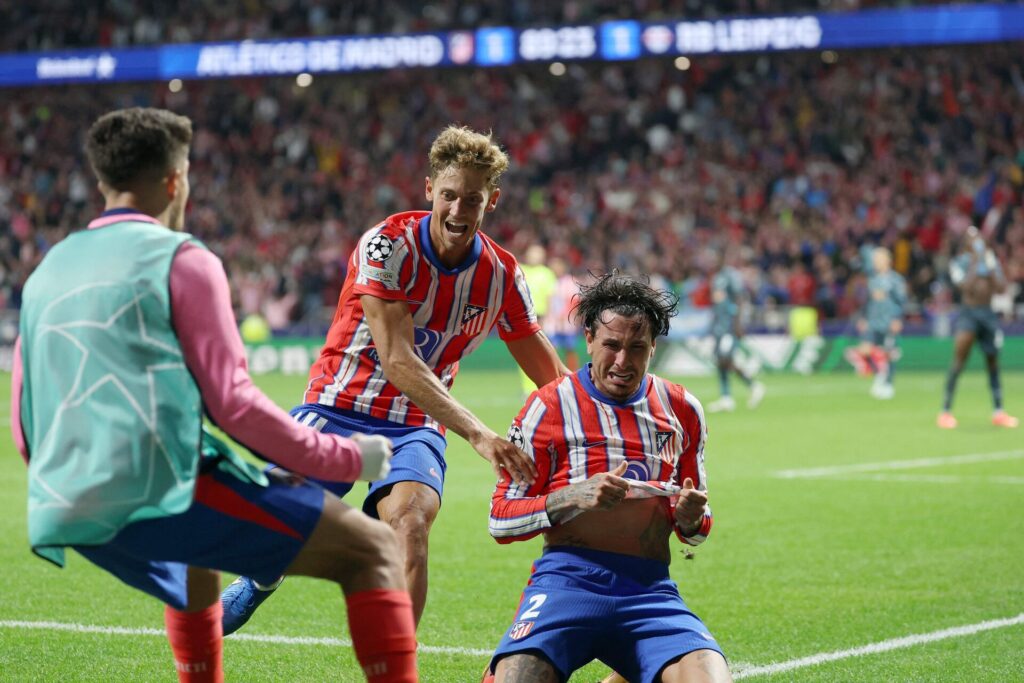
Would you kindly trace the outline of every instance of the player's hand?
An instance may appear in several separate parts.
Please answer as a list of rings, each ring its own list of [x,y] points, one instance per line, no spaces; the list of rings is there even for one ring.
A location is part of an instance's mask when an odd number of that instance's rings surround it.
[[[858,333],[863,334],[867,331],[867,321],[863,319],[858,319],[856,323],[856,328]]]
[[[393,454],[390,440],[383,436],[375,435],[354,434],[351,438],[359,446],[362,459],[362,468],[357,480],[366,481],[375,481],[385,478],[391,470],[390,460]]]
[[[626,471],[628,462],[624,461],[611,471],[597,474],[584,481],[571,486],[574,505],[579,511],[603,510],[615,507],[625,499],[629,490],[629,483],[621,477]]]
[[[892,334],[897,335],[901,333],[903,325],[901,320],[895,318],[890,324],[890,330]]]
[[[506,439],[492,432],[472,441],[470,445],[486,460],[491,463],[497,476],[501,478],[507,473],[518,485],[532,485],[536,479],[537,473],[535,465],[526,453]]]
[[[695,534],[699,527],[699,523],[704,515],[708,498],[706,493],[695,488],[692,479],[688,477],[684,480],[674,512],[675,522],[683,532],[690,530]]]

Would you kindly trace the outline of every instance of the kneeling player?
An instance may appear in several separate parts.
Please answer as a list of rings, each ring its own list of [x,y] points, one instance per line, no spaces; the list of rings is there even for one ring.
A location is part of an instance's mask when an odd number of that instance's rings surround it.
[[[701,620],[686,606],[669,574],[670,534],[693,546],[704,541],[712,526],[703,463],[706,428],[701,403],[683,388],[647,372],[657,337],[666,333],[677,302],[671,295],[613,272],[582,292],[575,312],[583,327],[591,362],[574,374],[555,381],[533,393],[511,427],[508,437],[534,459],[541,476],[532,486],[517,485],[507,474],[500,479],[491,503],[490,532],[501,544],[545,534],[544,555],[537,561],[514,620],[494,654],[490,667],[498,682],[565,681],[576,669],[597,658],[634,683],[682,681],[699,672],[707,680],[732,680],[722,651]]]

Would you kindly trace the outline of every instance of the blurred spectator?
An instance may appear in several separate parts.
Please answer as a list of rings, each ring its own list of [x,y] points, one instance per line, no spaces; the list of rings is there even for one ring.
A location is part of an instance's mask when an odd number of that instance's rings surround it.
[[[421,204],[426,163],[420,152],[441,127],[452,121],[494,131],[513,157],[513,167],[503,181],[502,208],[484,229],[521,255],[530,244],[540,243],[577,273],[614,267],[646,273],[684,293],[684,304],[707,305],[697,257],[708,249],[741,248],[740,269],[764,311],[797,302],[817,307],[823,319],[848,316],[859,306],[859,249],[868,243],[891,247],[911,289],[910,316],[943,310],[935,282],[945,276],[950,243],[974,221],[988,234],[1012,281],[1024,281],[1024,86],[1017,45],[849,52],[828,65],[815,53],[700,58],[685,72],[660,59],[614,64],[571,64],[561,78],[539,65],[505,69],[413,70],[321,77],[306,89],[285,78],[190,82],[176,94],[157,84],[5,90],[0,110],[0,301],[17,308],[21,284],[46,249],[97,213],[100,205],[79,149],[88,124],[107,109],[136,104],[165,106],[192,117],[197,131],[192,158],[193,198],[186,225],[225,260],[241,316],[257,312],[281,330],[302,321],[313,334],[337,299],[353,239],[396,207]]]

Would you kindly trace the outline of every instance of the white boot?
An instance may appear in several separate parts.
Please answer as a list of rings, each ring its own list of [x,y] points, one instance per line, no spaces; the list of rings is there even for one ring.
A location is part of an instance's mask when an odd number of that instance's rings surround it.
[[[735,401],[732,396],[723,396],[708,405],[707,408],[709,412],[731,412],[735,410],[736,406]]]

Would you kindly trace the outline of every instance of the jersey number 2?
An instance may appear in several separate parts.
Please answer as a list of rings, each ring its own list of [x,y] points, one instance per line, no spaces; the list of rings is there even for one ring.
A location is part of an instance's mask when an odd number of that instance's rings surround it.
[[[533,619],[540,616],[540,608],[547,599],[547,594],[536,594],[529,598],[530,608],[523,612],[519,618],[520,620]]]

